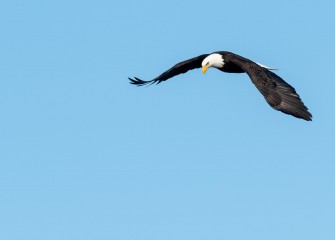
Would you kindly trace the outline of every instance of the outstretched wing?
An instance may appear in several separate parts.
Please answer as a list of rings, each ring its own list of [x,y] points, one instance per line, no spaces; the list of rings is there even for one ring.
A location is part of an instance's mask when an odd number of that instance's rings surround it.
[[[253,83],[261,93],[270,106],[275,109],[298,118],[301,118],[307,121],[312,121],[312,116],[307,107],[306,107],[293,87],[287,83],[281,78],[274,73],[265,68],[260,66],[253,62],[247,59],[236,57],[238,58],[230,60],[239,65],[248,74],[251,79]]]
[[[130,83],[138,86],[142,86],[148,84],[154,84],[154,83],[158,84],[164,81],[177,75],[185,73],[190,70],[197,68],[200,68],[202,61],[210,54],[205,54],[186,60],[175,65],[171,68],[152,80],[148,81],[145,81],[135,77],[134,79],[130,78],[129,77]]]

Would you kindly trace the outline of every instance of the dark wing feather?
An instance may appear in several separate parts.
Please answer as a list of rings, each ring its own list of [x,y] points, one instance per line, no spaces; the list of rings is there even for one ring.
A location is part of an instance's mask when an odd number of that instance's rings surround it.
[[[190,70],[197,68],[200,68],[202,61],[210,54],[205,54],[186,60],[175,65],[171,68],[152,80],[148,81],[145,81],[135,77],[136,78],[128,78],[130,81],[130,83],[138,86],[142,86],[148,84],[154,84],[154,83],[158,84],[164,81],[177,75],[185,73]]]
[[[249,76],[254,84],[264,97],[270,106],[275,109],[298,118],[301,118],[307,121],[312,121],[312,116],[308,109],[304,104],[295,90],[292,86],[287,83],[281,78],[274,73],[247,59],[243,58],[236,55],[236,59],[234,58],[230,60],[239,65]]]

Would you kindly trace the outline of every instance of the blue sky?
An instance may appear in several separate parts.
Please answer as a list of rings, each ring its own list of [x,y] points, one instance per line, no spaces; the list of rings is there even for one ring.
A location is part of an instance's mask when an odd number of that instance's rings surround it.
[[[1,76],[0,87],[0,238],[9,240],[24,239],[116,239],[120,240],[221,239],[277,240],[288,239],[335,239],[335,173],[334,81],[333,64],[335,35],[334,26],[333,1],[191,1],[57,1],[25,1],[13,0],[0,3],[0,72]],[[225,74],[211,68],[204,76],[199,69],[174,78],[157,86],[138,88],[129,84],[127,78],[135,76],[149,80],[181,60],[219,50],[231,51],[280,70],[276,73],[294,86],[314,116],[313,122],[308,122],[277,112],[270,108],[245,74]]]

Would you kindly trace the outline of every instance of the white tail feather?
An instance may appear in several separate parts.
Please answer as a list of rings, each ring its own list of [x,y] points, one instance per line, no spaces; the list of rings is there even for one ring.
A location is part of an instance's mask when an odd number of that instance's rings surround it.
[[[276,68],[268,67],[268,66],[261,64],[257,62],[255,63],[258,64],[260,66],[269,70],[279,70]]]

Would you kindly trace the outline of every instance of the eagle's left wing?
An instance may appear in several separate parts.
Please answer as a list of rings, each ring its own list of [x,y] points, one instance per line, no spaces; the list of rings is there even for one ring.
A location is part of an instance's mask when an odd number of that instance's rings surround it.
[[[236,55],[236,58],[231,59],[234,63],[238,65],[248,74],[251,79],[253,83],[260,92],[271,107],[282,112],[308,121],[312,121],[312,116],[308,109],[304,104],[295,89],[281,78],[274,73],[256,63],[244,58],[242,58]]]

